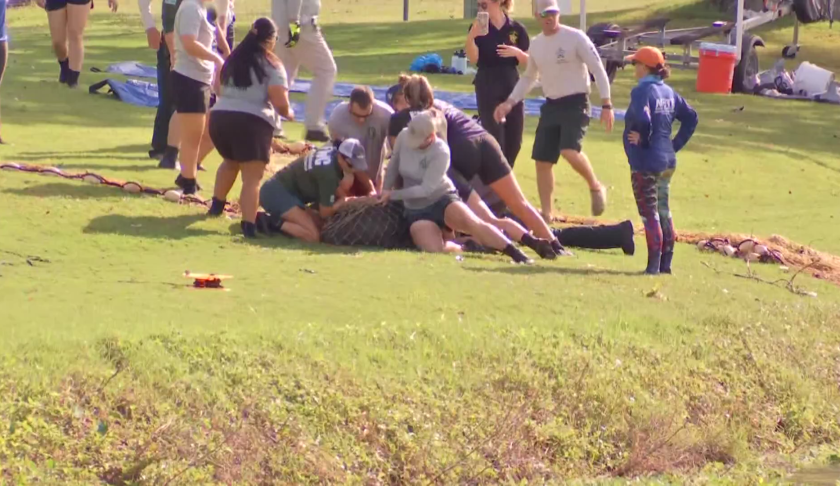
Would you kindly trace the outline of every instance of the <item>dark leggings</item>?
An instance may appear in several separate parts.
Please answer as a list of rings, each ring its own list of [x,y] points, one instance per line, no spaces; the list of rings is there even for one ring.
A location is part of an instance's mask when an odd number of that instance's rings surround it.
[[[675,239],[675,233],[669,203],[670,184],[675,170],[670,169],[663,172],[632,172],[631,177],[633,189],[639,213],[644,223],[648,251],[649,265],[649,270],[659,271],[659,263],[663,254],[673,254]]]
[[[514,166],[522,145],[524,125],[524,103],[517,104],[507,116],[504,124],[498,124],[494,118],[494,112],[497,106],[507,100],[519,79],[517,68],[508,66],[495,68],[480,68],[477,73],[474,82],[479,115],[482,126],[488,132],[497,140],[510,166]]]

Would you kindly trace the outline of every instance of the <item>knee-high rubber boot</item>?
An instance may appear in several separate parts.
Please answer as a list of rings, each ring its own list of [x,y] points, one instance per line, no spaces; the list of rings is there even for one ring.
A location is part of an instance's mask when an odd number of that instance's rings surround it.
[[[553,232],[563,246],[591,249],[610,249],[621,248],[626,255],[631,255],[635,254],[634,229],[632,223],[628,220],[617,225],[582,227],[572,227],[561,229],[554,229]]]

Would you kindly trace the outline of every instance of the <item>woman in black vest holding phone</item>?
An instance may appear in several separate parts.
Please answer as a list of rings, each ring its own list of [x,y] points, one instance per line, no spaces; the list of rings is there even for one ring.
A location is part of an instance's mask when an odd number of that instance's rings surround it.
[[[479,14],[470,28],[465,47],[466,54],[470,62],[477,66],[477,73],[474,80],[479,116],[483,126],[499,143],[510,166],[513,167],[521,148],[524,125],[524,106],[521,102],[514,108],[503,123],[497,123],[494,118],[494,111],[496,106],[507,99],[519,79],[518,66],[527,66],[530,40],[524,25],[508,17],[513,8],[513,0],[478,0]]]

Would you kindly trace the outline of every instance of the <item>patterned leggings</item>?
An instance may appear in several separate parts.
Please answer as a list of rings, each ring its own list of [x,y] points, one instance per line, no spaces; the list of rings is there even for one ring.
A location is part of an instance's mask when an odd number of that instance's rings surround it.
[[[633,189],[639,213],[644,223],[649,257],[649,270],[659,270],[659,262],[663,253],[672,255],[675,242],[675,234],[672,217],[669,205],[670,185],[675,169],[670,169],[663,172],[632,172],[631,177]],[[650,268],[655,263],[656,269]]]

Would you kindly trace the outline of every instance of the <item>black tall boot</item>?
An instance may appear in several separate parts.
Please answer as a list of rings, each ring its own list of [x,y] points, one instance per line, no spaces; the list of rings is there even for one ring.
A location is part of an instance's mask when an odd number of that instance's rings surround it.
[[[562,245],[572,247],[591,249],[612,249],[621,248],[626,255],[631,255],[635,254],[634,229],[631,221],[626,221],[617,225],[582,227],[572,227],[561,229],[554,229],[553,231]]]

